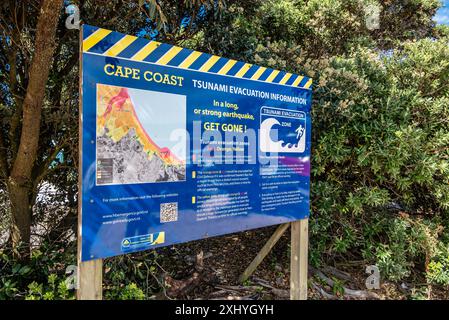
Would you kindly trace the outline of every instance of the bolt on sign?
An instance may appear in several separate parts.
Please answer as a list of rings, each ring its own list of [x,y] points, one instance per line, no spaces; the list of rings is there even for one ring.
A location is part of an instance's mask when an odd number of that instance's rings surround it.
[[[91,26],[85,24],[82,28],[81,114],[81,261],[108,257],[220,235],[293,221],[309,217],[311,115],[311,78],[208,54]]]

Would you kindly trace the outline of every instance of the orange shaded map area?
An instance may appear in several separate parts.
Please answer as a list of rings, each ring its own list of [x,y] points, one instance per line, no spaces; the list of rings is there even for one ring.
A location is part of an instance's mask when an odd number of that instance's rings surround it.
[[[180,160],[171,152],[169,148],[164,147],[160,147],[153,141],[139,121],[126,88],[112,86],[99,84],[97,86],[97,136],[103,135],[107,128],[107,134],[115,143],[127,135],[130,130],[134,129],[136,134],[135,138],[139,141],[142,146],[144,151],[148,154],[149,159],[155,155],[162,159],[166,165],[183,165],[184,161]]]

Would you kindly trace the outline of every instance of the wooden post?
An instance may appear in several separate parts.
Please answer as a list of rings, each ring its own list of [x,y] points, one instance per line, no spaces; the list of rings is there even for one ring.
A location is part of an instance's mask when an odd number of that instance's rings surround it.
[[[290,300],[307,300],[308,280],[308,218],[297,221],[291,223],[291,261],[290,284]]]
[[[77,300],[102,300],[102,282],[103,262],[101,258],[96,260],[92,260],[79,263],[78,272],[78,281]]]
[[[286,223],[279,226],[257,255],[243,273],[238,281],[242,282],[246,281],[271,250],[278,241],[282,235],[286,231],[290,224]]]
[[[102,279],[103,263],[101,259],[82,262],[81,259],[82,237],[82,158],[82,100],[83,96],[82,87],[82,48],[83,38],[82,29],[81,27],[79,42],[80,42],[79,49],[79,118],[79,144],[78,181],[78,237],[77,241],[78,251],[77,290],[77,300],[102,300]]]

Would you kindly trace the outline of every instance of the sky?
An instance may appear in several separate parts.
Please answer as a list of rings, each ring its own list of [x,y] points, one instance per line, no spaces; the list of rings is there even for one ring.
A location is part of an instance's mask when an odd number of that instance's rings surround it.
[[[437,13],[434,19],[438,24],[444,24],[449,25],[449,0],[442,0],[443,4],[443,6]]]

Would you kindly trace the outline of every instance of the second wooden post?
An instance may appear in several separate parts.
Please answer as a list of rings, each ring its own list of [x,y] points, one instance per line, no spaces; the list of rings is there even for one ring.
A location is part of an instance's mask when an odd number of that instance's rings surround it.
[[[307,300],[308,278],[308,219],[303,219],[291,223],[291,256],[290,279],[290,296],[291,300]]]

